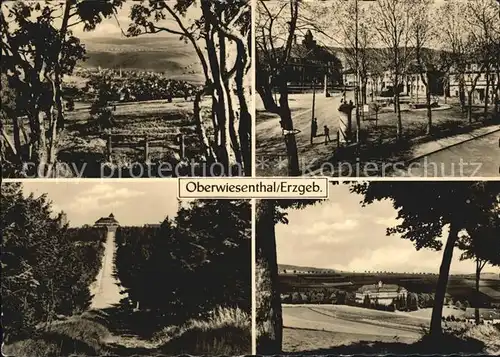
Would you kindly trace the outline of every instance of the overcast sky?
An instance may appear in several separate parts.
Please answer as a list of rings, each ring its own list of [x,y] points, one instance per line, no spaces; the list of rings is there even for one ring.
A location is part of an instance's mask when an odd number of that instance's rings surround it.
[[[299,9],[299,24],[301,24],[301,19],[307,22],[314,21],[314,25],[322,29],[328,35],[326,36],[318,32],[313,31],[313,35],[319,45],[326,46],[337,47],[352,46],[344,39],[339,20],[334,15],[339,12],[337,2],[330,0],[316,0],[303,3]],[[376,0],[358,0],[358,6],[360,10],[360,24],[364,22],[362,12],[376,5]],[[281,9],[282,2],[274,0],[269,0],[266,5],[272,13],[276,13],[277,9]],[[448,2],[462,3],[469,0],[434,0],[431,6],[436,9]],[[278,20],[284,23],[290,19],[289,11],[286,7]],[[385,47],[387,45],[375,39],[370,43],[369,47]],[[296,30],[297,40],[301,42],[306,29]],[[426,46],[435,48],[435,44],[428,42]],[[284,43],[277,39],[275,45],[279,46]],[[280,32],[281,34],[282,29],[278,30],[276,25],[273,33]],[[378,33],[375,28],[371,28],[374,34]],[[353,4],[355,0],[347,0]],[[259,16],[259,11],[257,11],[255,16]],[[347,24],[344,21],[342,28]],[[434,14],[431,10],[431,16]],[[354,25],[352,31],[354,34]],[[267,19],[266,15],[263,19]]]
[[[135,1],[126,1],[117,12],[117,16],[104,19],[102,23],[97,26],[96,30],[87,32],[83,31],[83,25],[77,26],[74,27],[73,31],[76,36],[83,39],[91,39],[97,37],[122,37],[121,29],[126,33],[129,25],[131,22],[130,17],[130,10]],[[186,17],[182,18],[188,28],[192,23],[192,19],[193,19],[200,14],[200,8],[190,7],[186,13]],[[167,19],[158,23],[173,30],[180,30],[175,20],[167,15]],[[178,38],[180,35],[171,34],[166,32],[162,32],[151,36],[161,36]]]
[[[80,226],[86,224],[93,225],[96,220],[112,213],[121,225],[130,226],[159,223],[167,216],[174,217],[178,210],[177,193],[177,181],[173,179],[158,181],[138,182],[116,181],[110,182],[106,180],[63,182],[23,182],[24,194],[32,192],[37,196],[47,192],[48,197],[53,203],[53,212],[66,211],[70,226]]]
[[[130,13],[133,3],[141,3],[138,1],[127,1],[122,4],[122,7],[117,10],[116,19],[114,15],[102,21],[94,31],[83,31],[83,24],[78,24],[71,28],[75,36],[84,40],[99,37],[122,37],[122,30],[126,33],[128,27],[131,22],[130,18]],[[181,17],[186,27],[188,27],[193,23],[192,20],[200,16],[201,10],[197,7],[192,6],[188,9],[185,17]],[[173,18],[168,15],[166,19],[158,23],[163,26],[171,28],[173,30],[179,30],[179,27]],[[2,10],[6,15],[8,6],[12,6],[16,1],[4,1],[2,4]],[[153,36],[162,36],[178,38],[180,36],[164,32],[159,33]],[[56,20],[54,23],[56,27],[60,25],[60,20]],[[33,16],[38,16],[40,12],[36,12]],[[62,11],[55,14],[56,16],[62,14]]]
[[[347,184],[330,187],[330,199],[322,204],[311,206],[301,210],[289,210],[289,225],[279,224],[276,229],[278,263],[350,271],[357,271],[430,272],[437,273],[443,253],[425,249],[417,251],[410,241],[394,236],[386,236],[386,228],[396,224],[396,212],[389,201],[377,202],[365,207],[360,206],[362,196],[349,193]],[[451,268],[451,273],[472,273],[476,270],[472,261],[459,261],[460,250],[455,249],[453,262]],[[499,268],[485,267],[484,272],[499,272]]]

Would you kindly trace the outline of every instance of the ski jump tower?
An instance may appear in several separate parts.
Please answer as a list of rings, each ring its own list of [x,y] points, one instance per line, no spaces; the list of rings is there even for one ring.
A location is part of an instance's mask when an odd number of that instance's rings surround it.
[[[107,308],[119,303],[122,297],[120,293],[120,288],[118,280],[114,276],[114,258],[116,249],[115,242],[115,234],[119,224],[112,213],[107,217],[103,217],[95,222],[94,227],[103,227],[107,229],[107,235],[105,245],[105,249],[101,267],[96,279],[91,288],[91,292],[93,295],[91,307],[93,309],[102,309]]]

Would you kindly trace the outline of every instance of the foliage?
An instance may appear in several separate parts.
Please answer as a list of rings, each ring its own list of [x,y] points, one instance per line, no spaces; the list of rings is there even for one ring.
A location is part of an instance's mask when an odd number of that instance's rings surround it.
[[[92,104],[90,110],[91,119],[99,131],[112,128],[114,125],[113,112],[109,106],[112,96],[112,88],[109,82],[104,81],[99,84],[97,96],[95,100]]]
[[[2,280],[2,301],[4,330],[8,338],[30,333],[40,323],[48,324],[55,319],[56,315],[69,315],[81,312],[89,307],[91,298],[89,287],[97,274],[103,252],[102,237],[99,233],[92,234],[96,241],[79,242],[77,237],[82,237],[77,230],[70,230],[62,223],[60,214],[54,219],[50,201],[44,195],[37,197],[31,195],[24,197],[20,184],[8,183],[2,185],[1,220],[1,228],[3,237]]]
[[[500,206],[493,206],[490,211],[485,212],[486,215],[482,221],[468,227],[466,232],[461,236],[457,246],[463,251],[461,259],[468,259],[479,260],[481,269],[487,263],[494,265],[500,265],[500,241],[499,237],[500,227]]]
[[[251,291],[250,266],[250,209],[248,201],[212,200],[200,200],[191,202],[185,207],[181,207],[174,219],[167,217],[159,228],[151,227],[119,227],[116,236],[117,251],[116,260],[116,273],[131,301],[138,302],[140,307],[157,311],[170,319],[170,323],[175,320],[181,323],[191,318],[197,318],[201,315],[205,316],[216,306],[239,307],[249,312]]]
[[[82,91],[81,95],[95,95],[99,90],[103,83],[109,83],[109,100],[125,102],[155,100],[166,99],[171,100],[178,97],[186,99],[192,96],[197,89],[197,87],[187,82],[168,78],[168,73],[153,73],[149,72],[128,70],[120,73],[113,69],[104,69],[98,72],[93,72],[89,70],[79,70],[79,75],[89,80],[88,81]]]
[[[402,238],[413,242],[417,250],[424,248],[439,250],[443,247],[443,243],[438,239],[443,233],[444,227],[448,228],[448,237],[445,242],[440,272],[436,288],[435,303],[431,323],[431,334],[438,335],[442,333],[441,323],[442,312],[454,248],[458,243],[460,230],[472,230],[479,225],[486,224],[500,202],[500,183],[492,181],[482,182],[463,182],[415,182],[411,184],[412,190],[406,182],[375,182],[352,185],[352,191],[363,194],[364,198],[362,204],[370,204],[375,201],[387,199],[391,200],[393,207],[398,213],[397,218],[399,222],[396,227],[387,228],[387,234],[397,234]]]
[[[56,161],[59,138],[58,134],[65,128],[62,81],[64,76],[72,73],[77,62],[85,58],[85,49],[78,38],[73,35],[72,27],[82,23],[86,31],[93,30],[103,19],[112,15],[117,8],[121,6],[123,0],[112,0],[98,1],[81,0],[77,1],[67,1],[62,4],[47,1],[43,3],[39,1],[15,1],[2,4],[2,11],[0,15],[0,22],[2,30],[2,73],[8,75],[9,83],[16,92],[17,111],[28,118],[30,136],[26,135],[24,124],[17,121],[17,115],[11,116],[14,141],[10,143],[2,126],[3,138],[9,147],[17,164],[28,161],[41,165],[52,164]]]
[[[417,250],[424,248],[440,250],[444,244],[436,238],[441,236],[443,228],[448,224],[456,224],[458,230],[473,227],[480,223],[479,219],[483,220],[488,218],[482,214],[485,209],[491,209],[500,198],[500,184],[496,182],[465,182],[412,182],[412,190],[408,190],[409,184],[404,182],[393,182],[353,184],[352,188],[353,192],[364,194],[363,205],[386,199],[391,200],[394,208],[398,213],[397,219],[402,221],[398,225],[387,229],[387,235],[400,234],[403,239],[407,239],[413,242]]]
[[[203,88],[196,93],[194,101],[194,116],[203,153],[208,161],[216,161],[223,165],[225,173],[229,173],[237,166],[244,169],[246,175],[251,175],[251,114],[249,110],[250,104],[248,99],[249,79],[251,60],[250,52],[251,36],[251,6],[248,0],[209,1],[191,0],[163,1],[143,0],[132,5],[130,17],[132,21],[128,29],[128,35],[135,36],[165,32],[180,36],[180,39],[191,45],[196,53],[202,68],[205,79]],[[206,95],[210,96],[212,102],[211,123],[205,123],[200,111],[200,100]],[[185,14],[197,7],[200,15],[190,19]],[[205,126],[210,125],[215,134],[213,139],[207,136]],[[169,25],[167,19],[176,26]],[[235,56],[228,56],[232,52]]]
[[[209,314],[209,318],[203,320],[195,319],[190,320],[180,327],[176,326],[169,328],[165,328],[155,335],[156,339],[161,345],[160,349],[165,353],[172,354],[187,353],[195,355],[209,354],[212,355],[236,355],[249,354],[251,351],[251,318],[249,313],[243,310],[236,308],[224,308],[218,307]]]
[[[6,355],[24,357],[30,357],[35,356],[45,357],[79,355],[105,355],[104,340],[109,336],[109,332],[103,325],[80,317],[73,317],[68,320],[51,324],[48,329],[38,330],[30,337],[4,346],[3,351]]]

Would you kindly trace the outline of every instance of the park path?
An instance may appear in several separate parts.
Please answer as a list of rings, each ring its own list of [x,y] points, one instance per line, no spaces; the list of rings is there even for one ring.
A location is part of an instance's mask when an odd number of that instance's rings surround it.
[[[340,105],[341,93],[332,93],[331,97],[325,97],[323,92],[316,93],[315,110],[315,116],[318,121],[318,133],[311,146],[310,142],[312,111],[312,94],[306,94],[290,95],[290,106],[292,113],[294,128],[300,131],[296,134],[297,147],[301,167],[306,167],[314,161],[320,162],[325,161],[330,157],[337,146],[336,139],[338,125],[339,113],[337,109]],[[264,167],[270,164],[265,160],[274,155],[286,155],[286,150],[279,121],[279,116],[265,112],[261,103],[257,103],[256,144],[257,168],[259,174],[266,175],[266,171],[280,169],[279,167]],[[324,125],[329,126],[331,142],[325,145],[324,141],[323,130]],[[348,100],[352,99],[352,92],[347,92],[346,99]]]
[[[91,287],[91,292],[93,296],[90,308],[91,312],[99,317],[99,321],[105,325],[109,330],[111,334],[104,341],[113,355],[125,356],[140,355],[158,355],[158,343],[141,337],[137,333],[137,328],[141,328],[135,324],[133,318],[134,311],[124,309],[120,305],[120,301],[124,296],[120,294],[121,289],[119,284],[119,280],[114,276],[114,265],[116,250],[115,238],[116,228],[110,227],[107,232],[104,254],[102,259],[101,268],[94,282]]]
[[[498,147],[500,138],[500,125],[480,128],[472,132],[438,140],[424,144],[414,150],[414,155],[417,156],[410,168],[406,172],[402,172],[407,176],[428,177],[443,177],[447,176],[462,177],[500,177],[500,148]],[[394,176],[398,176],[396,172]]]
[[[120,294],[120,289],[118,280],[114,276],[114,258],[116,249],[115,242],[115,230],[109,229],[107,233],[104,255],[103,258],[100,272],[98,274],[95,282],[91,288],[91,293],[94,294],[91,305],[91,309],[103,309],[111,307],[119,303],[122,297]]]

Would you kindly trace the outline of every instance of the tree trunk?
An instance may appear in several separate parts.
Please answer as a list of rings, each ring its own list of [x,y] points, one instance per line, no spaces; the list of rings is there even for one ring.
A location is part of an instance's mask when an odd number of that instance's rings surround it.
[[[461,75],[459,79],[459,97],[461,109],[462,113],[464,113],[466,109],[466,104],[465,85],[463,75]]]
[[[430,327],[430,336],[438,337],[442,335],[442,328],[441,324],[442,320],[442,314],[449,275],[455,244],[458,238],[458,231],[453,224],[450,224],[448,237],[445,245],[436,288],[434,306],[432,312]]]
[[[14,145],[16,152],[17,160],[19,160],[19,162],[23,162],[23,157],[21,144],[20,135],[20,128],[18,118],[16,114],[13,111],[9,113],[9,116],[12,116],[13,129]]]
[[[239,137],[236,132],[236,128],[239,127],[239,120],[234,109],[234,103],[235,103],[231,89],[231,78],[228,78],[228,74],[226,60],[227,55],[226,50],[226,36],[220,28],[217,33],[219,44],[219,68],[222,79],[222,86],[226,94],[226,100],[228,109],[227,114],[228,121],[227,126],[227,133],[230,140],[230,146],[227,151],[234,153],[234,158],[237,164],[243,167],[243,162]],[[223,22],[224,17],[223,12],[221,16]],[[226,171],[227,176],[231,174]]]
[[[426,89],[426,96],[427,116],[428,122],[427,129],[427,135],[431,135],[432,133],[432,117],[431,98],[431,94],[429,86],[429,75],[426,76],[428,76],[427,81],[427,83],[425,87]]]
[[[214,85],[216,102],[215,115],[216,120],[219,127],[217,146],[217,155],[218,161],[223,167],[224,174],[228,174],[234,158],[231,147],[229,124],[228,116],[230,111],[228,100],[228,94],[225,89],[222,70],[220,66],[219,59],[215,43],[215,36],[217,31],[213,28],[210,21],[204,21],[204,29],[206,33],[205,38],[205,42],[208,55],[209,63]],[[201,2],[201,7],[203,14],[207,19],[211,17],[211,5],[207,2]]]
[[[272,91],[272,86],[268,79],[268,74],[262,71],[257,71],[256,78],[256,90],[260,97],[263,103],[265,110],[272,113],[279,114],[279,108],[274,99]]]
[[[485,72],[486,78],[486,86],[485,90],[484,107],[484,115],[485,119],[487,118],[488,114],[489,94],[490,88],[490,75],[489,64],[486,68],[486,74]]]
[[[193,115],[195,121],[198,138],[202,147],[202,151],[205,156],[207,161],[213,161],[216,159],[213,152],[203,124],[203,120],[201,114],[200,103],[205,93],[206,95],[205,89],[204,89],[196,93],[194,100],[194,104]]]
[[[239,41],[237,44],[237,53],[236,76],[235,80],[238,99],[239,101],[240,121],[238,131],[241,147],[241,151],[243,160],[245,176],[252,176],[251,131],[252,119],[247,101],[247,95],[245,78],[247,77],[247,68],[249,68],[249,64],[248,47],[245,46],[244,43]]]
[[[430,74],[427,70],[425,78],[421,74],[422,78],[422,82],[425,88],[426,101],[427,117],[428,121],[427,128],[427,135],[431,135],[432,133],[432,113],[431,102],[430,81]]]
[[[280,96],[279,100],[280,106],[280,113],[281,125],[282,129],[291,132],[294,130],[292,117],[291,116],[291,111],[289,107],[288,98],[288,90],[286,80],[285,78],[280,78]],[[297,147],[295,134],[286,134],[284,138],[287,151],[288,163],[288,176],[299,176],[300,172]]]
[[[476,325],[479,325],[480,323],[479,302],[480,290],[479,291],[480,283],[481,263],[479,259],[476,258],[476,282],[475,280],[476,288],[476,305],[474,310],[475,316],[475,321]]]
[[[396,96],[395,104],[396,108],[397,122],[397,139],[400,140],[402,139],[402,130],[403,132],[402,125],[402,118],[401,113],[400,100],[399,91],[398,89]]]
[[[64,110],[62,98],[63,95],[62,90],[62,64],[61,66],[62,58],[62,49],[68,30],[68,23],[70,16],[71,9],[73,1],[66,0],[65,4],[64,13],[63,12],[62,22],[59,35],[60,37],[57,49],[58,53],[57,52],[58,58],[54,68],[54,104],[56,108],[57,113],[56,118],[56,129],[54,130],[61,131],[64,127]]]
[[[274,213],[275,208],[273,200],[258,200],[256,206],[256,269],[256,319],[257,341],[257,353],[265,355],[279,354],[282,353],[282,332],[283,326],[278,277]]]
[[[472,97],[473,91],[468,91],[467,94],[468,103],[467,108],[467,117],[469,124],[472,124]]]
[[[211,93],[211,117],[214,134],[214,147],[216,150],[216,145],[219,141],[220,131],[219,124],[217,120],[217,111],[218,105],[217,98],[215,92],[215,91],[212,86]],[[218,154],[218,151],[215,151],[216,155]]]
[[[494,97],[495,97],[494,113],[494,117],[498,117],[499,113],[499,106],[500,84],[500,71],[497,70],[496,77],[497,77],[497,81],[495,93]]]
[[[32,160],[35,165],[35,169],[38,170],[38,173],[44,173],[47,166],[48,157],[45,128],[43,112],[39,111],[37,114],[36,123],[36,131],[34,136],[33,147],[33,160]]]
[[[472,80],[471,87],[468,91],[468,106],[467,115],[469,123],[470,124],[472,124],[472,104],[473,94],[476,88],[477,82],[480,76],[481,70],[480,73]]]

